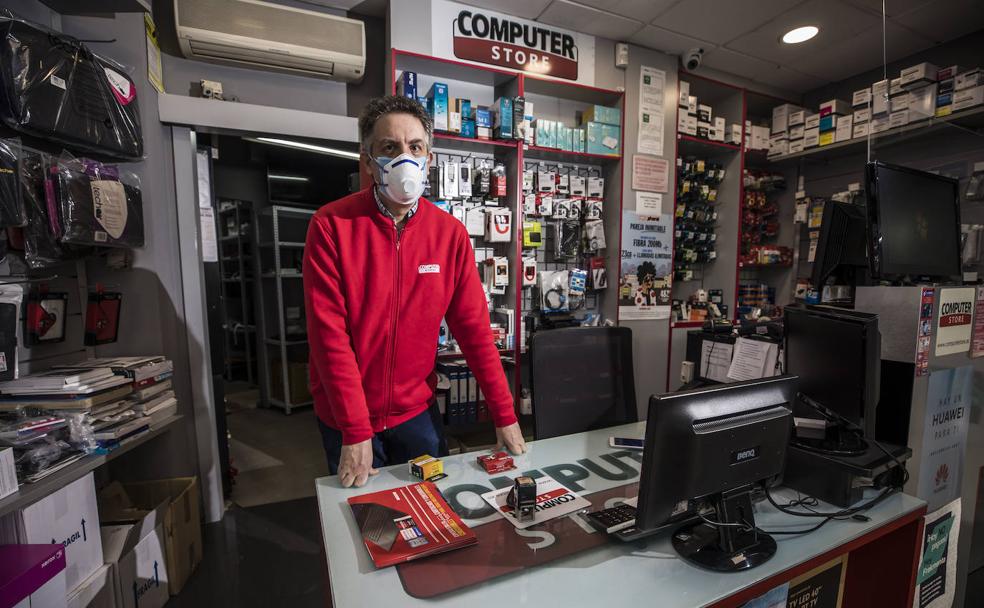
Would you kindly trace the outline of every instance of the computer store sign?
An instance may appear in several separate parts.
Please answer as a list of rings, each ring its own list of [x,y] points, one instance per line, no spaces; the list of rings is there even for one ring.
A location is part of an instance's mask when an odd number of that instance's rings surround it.
[[[941,289],[938,313],[936,344],[935,356],[940,356],[958,353],[964,353],[970,350],[976,290],[972,287],[967,288],[955,288]]]
[[[475,7],[439,0],[432,0],[432,17],[433,55],[523,72],[534,75],[551,77],[590,85],[594,85],[594,37]]]

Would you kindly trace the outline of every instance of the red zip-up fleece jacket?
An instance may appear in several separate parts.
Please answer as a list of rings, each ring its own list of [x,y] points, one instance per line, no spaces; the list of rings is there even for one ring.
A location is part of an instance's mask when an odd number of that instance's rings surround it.
[[[316,414],[327,426],[341,431],[345,446],[370,439],[374,433],[393,427],[423,412],[433,396],[433,373],[441,319],[445,318],[484,394],[495,425],[499,428],[516,422],[512,397],[490,327],[488,309],[467,230],[457,219],[422,198],[416,211],[399,234],[393,221],[378,210],[371,187],[322,207],[313,217],[308,229],[303,262],[303,275],[310,356],[310,381]]]

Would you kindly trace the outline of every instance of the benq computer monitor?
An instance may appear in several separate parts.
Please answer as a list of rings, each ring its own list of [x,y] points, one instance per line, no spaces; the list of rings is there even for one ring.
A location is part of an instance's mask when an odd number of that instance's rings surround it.
[[[701,503],[715,506],[717,522],[739,524],[719,529],[700,520],[693,524],[687,524],[673,535],[673,544],[683,558],[707,569],[726,571],[747,569],[765,561],[775,553],[775,542],[766,534],[755,528],[750,496],[752,490],[759,486],[770,484],[781,476],[792,423],[791,405],[797,390],[797,377],[781,376],[655,396],[650,399],[635,529],[642,531],[660,529],[668,523],[699,511]],[[722,546],[722,538],[727,538],[727,546]]]

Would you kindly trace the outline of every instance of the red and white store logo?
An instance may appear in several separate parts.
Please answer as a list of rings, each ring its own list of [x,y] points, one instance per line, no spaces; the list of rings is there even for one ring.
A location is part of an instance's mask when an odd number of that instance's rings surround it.
[[[973,303],[968,301],[963,301],[959,302],[946,302],[941,305],[939,324],[940,327],[948,327],[964,325],[968,325],[971,323],[973,310]]]
[[[462,10],[453,21],[453,51],[456,58],[544,75],[573,80],[578,79],[578,50],[573,36],[537,25],[484,14],[476,11]]]

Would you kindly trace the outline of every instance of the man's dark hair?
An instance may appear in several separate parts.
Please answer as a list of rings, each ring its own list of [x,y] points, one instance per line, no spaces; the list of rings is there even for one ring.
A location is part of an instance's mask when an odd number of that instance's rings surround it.
[[[374,126],[381,117],[388,114],[397,113],[409,114],[420,121],[426,133],[428,150],[432,147],[433,121],[425,109],[419,102],[408,97],[392,95],[372,99],[363,110],[359,118],[360,143],[363,151],[371,152],[371,144],[370,140]]]

